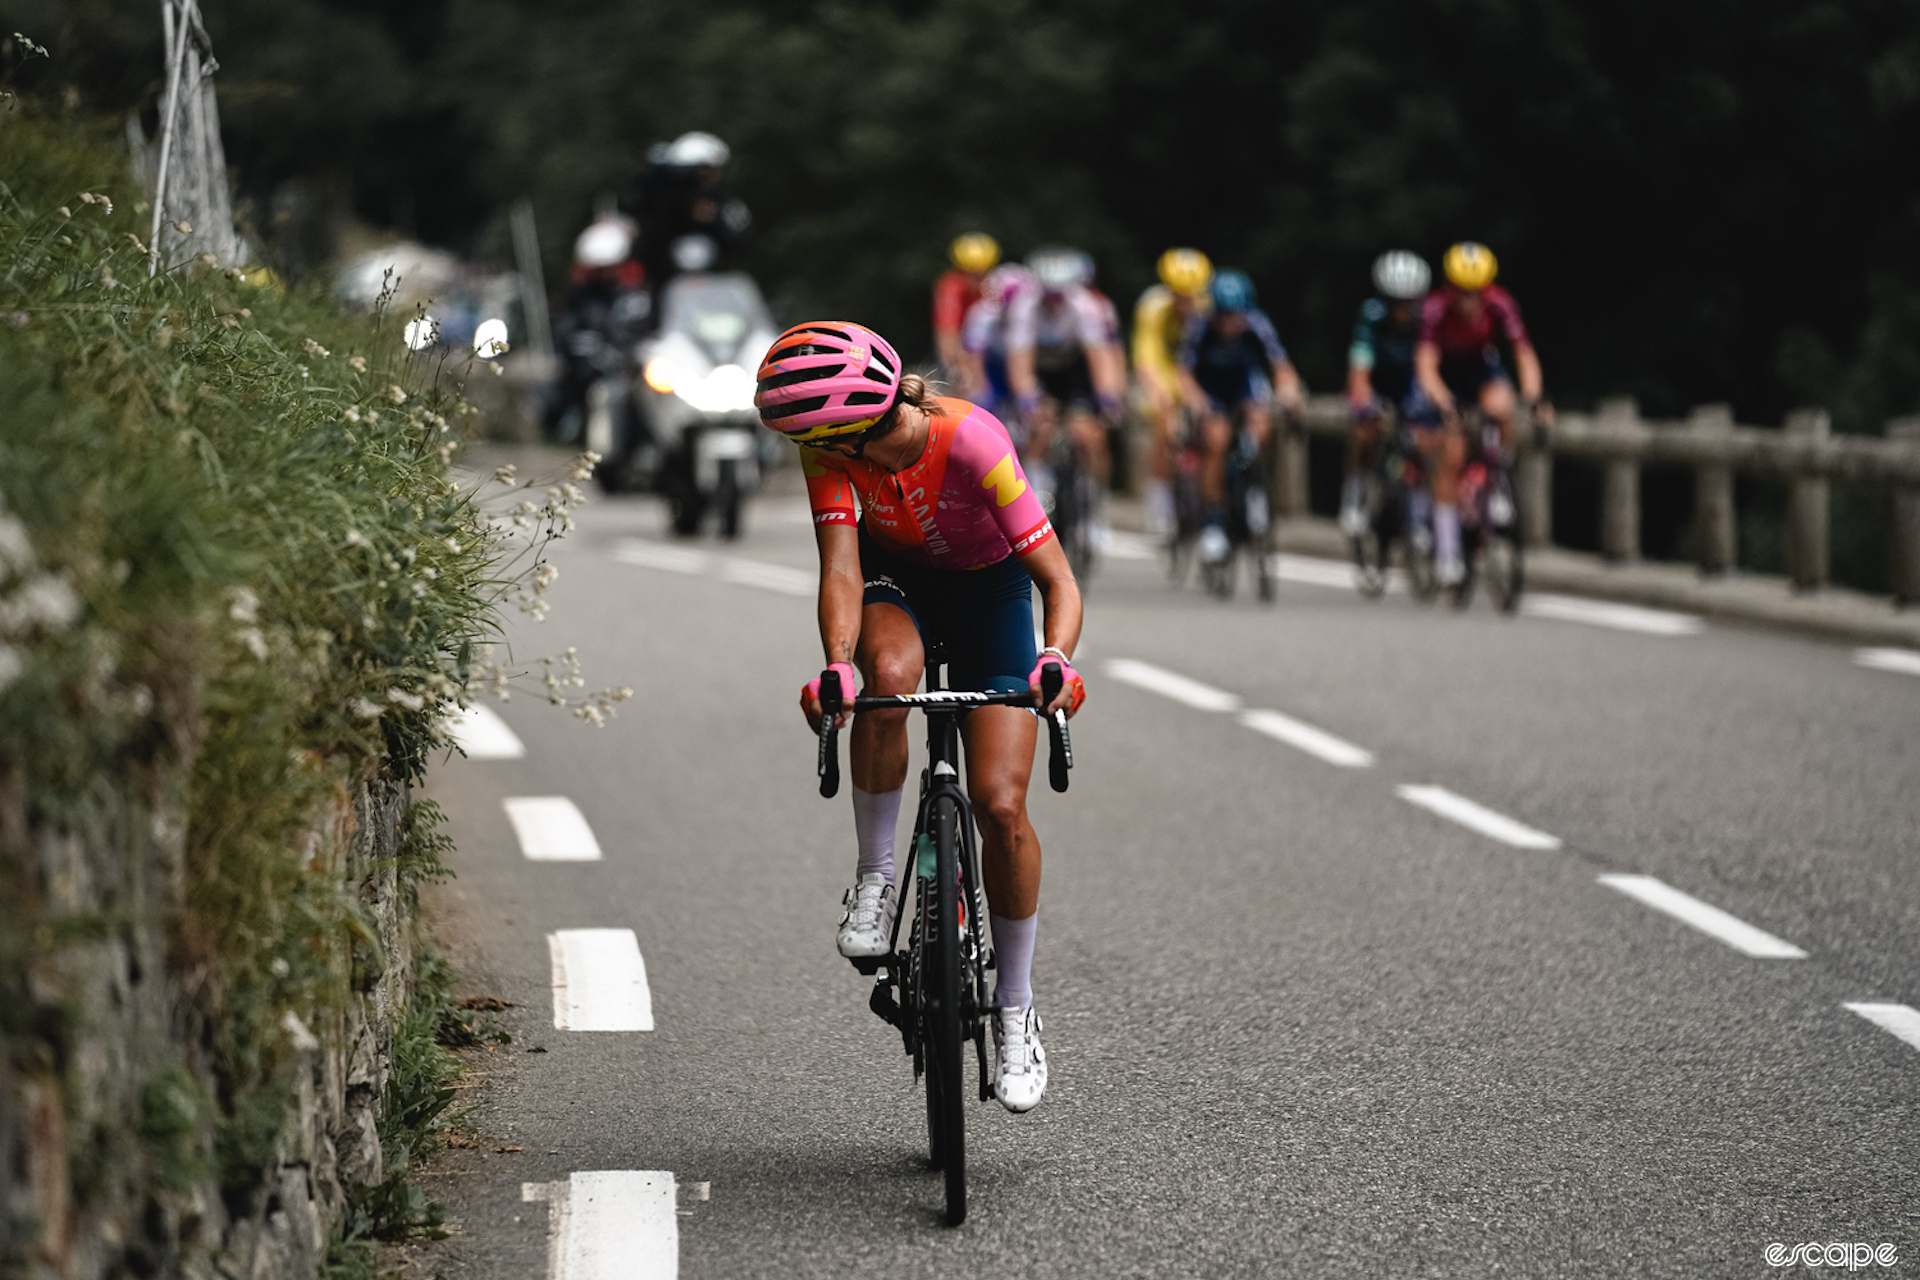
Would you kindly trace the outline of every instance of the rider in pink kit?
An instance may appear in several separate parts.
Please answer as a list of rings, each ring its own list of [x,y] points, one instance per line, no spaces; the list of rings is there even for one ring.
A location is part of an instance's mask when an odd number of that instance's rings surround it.
[[[921,682],[927,638],[944,642],[953,689],[1038,692],[1042,662],[1061,664],[1065,685],[1047,710],[1077,711],[1086,691],[1069,660],[1080,633],[1081,600],[1065,556],[999,419],[966,401],[935,397],[882,337],[858,324],[832,321],[796,325],[773,344],[759,370],[756,404],[766,425],[800,443],[821,563],[819,623],[828,662],[851,692],[857,664],[862,694],[912,694]],[[962,728],[969,795],[978,827],[996,959],[994,1095],[1012,1112],[1031,1110],[1046,1090],[1047,1065],[1031,990],[1041,851],[1025,806],[1039,723],[1028,708],[1000,706],[969,711]],[[907,711],[863,712],[853,720],[850,762],[858,856],[857,882],[845,897],[837,947],[851,959],[885,954],[895,913],[894,842],[907,768]],[[1036,584],[1043,599],[1046,649],[1036,654],[1031,599]],[[802,707],[816,730],[821,713],[817,678],[802,693]]]

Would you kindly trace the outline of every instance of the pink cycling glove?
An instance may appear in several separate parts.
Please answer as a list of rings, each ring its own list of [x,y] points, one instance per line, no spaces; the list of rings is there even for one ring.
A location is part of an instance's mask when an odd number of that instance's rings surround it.
[[[1041,687],[1042,671],[1047,664],[1057,664],[1061,669],[1063,688],[1070,696],[1065,709],[1070,717],[1078,711],[1085,700],[1085,688],[1083,679],[1069,662],[1052,653],[1041,653],[1029,678],[1029,686],[1034,692],[1037,705]]]
[[[856,693],[856,674],[852,665],[845,662],[831,663],[828,669],[836,672],[840,675],[842,697],[850,704]],[[818,700],[821,695],[821,676],[816,676],[804,685],[802,700],[803,708],[809,700]]]

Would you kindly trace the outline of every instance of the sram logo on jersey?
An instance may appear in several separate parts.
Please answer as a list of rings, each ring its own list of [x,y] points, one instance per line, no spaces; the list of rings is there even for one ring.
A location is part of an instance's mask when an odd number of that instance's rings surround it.
[[[816,513],[814,517],[815,524],[834,523],[855,523],[855,517],[853,513],[845,510],[829,510]]]
[[[1014,554],[1021,554],[1042,542],[1054,532],[1049,521],[1043,520],[1037,527],[1015,541],[1012,547]]]

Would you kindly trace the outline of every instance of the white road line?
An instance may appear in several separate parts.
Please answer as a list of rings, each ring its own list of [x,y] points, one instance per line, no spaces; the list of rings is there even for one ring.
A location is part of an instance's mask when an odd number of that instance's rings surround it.
[[[708,558],[703,551],[634,539],[623,539],[614,546],[613,554],[616,559],[627,564],[685,574],[700,574],[706,569]]]
[[[650,1031],[654,1029],[650,994],[644,964],[635,935],[631,929],[570,929],[549,934],[554,1006],[554,1024],[557,1029],[577,1031]]]
[[[469,759],[522,759],[526,754],[524,744],[498,714],[486,706],[477,704],[447,718],[446,727],[450,735]]]
[[[1920,1050],[1920,1011],[1904,1004],[1884,1003],[1845,1003],[1845,1008],[1875,1024],[1915,1048]]]
[[[1520,848],[1537,849],[1558,849],[1562,843],[1559,838],[1526,825],[1439,786],[1400,785],[1397,789],[1399,796],[1407,801],[1498,841]]]
[[[1145,662],[1117,657],[1106,662],[1105,669],[1108,674],[1122,681],[1175,700],[1200,710],[1215,712],[1231,712],[1239,709],[1244,701],[1239,696],[1204,684],[1179,674]]]
[[[1599,882],[1679,920],[1752,957],[1775,959],[1804,959],[1808,954],[1799,948],[1744,922],[1724,911],[1674,888],[1652,876],[1640,875],[1601,875]]]
[[[1527,617],[1573,622],[1652,635],[1672,637],[1696,635],[1704,629],[1704,621],[1695,615],[1548,593],[1530,592],[1522,596],[1520,612]]]
[[[520,843],[523,856],[532,861],[599,861],[602,853],[589,824],[572,800],[564,796],[506,797],[503,803]]]
[[[564,1182],[522,1184],[522,1201],[549,1203],[549,1280],[676,1280],[678,1273],[678,1237],[675,1175],[670,1171],[580,1171]]]
[[[1274,558],[1274,574],[1282,581],[1339,589],[1351,592],[1355,590],[1355,569],[1349,563],[1279,552]]]
[[[723,564],[722,579],[732,584],[749,586],[801,597],[813,597],[818,591],[818,573],[782,565],[739,559],[730,559]]]
[[[1856,664],[1868,668],[1916,676],[1920,676],[1920,651],[1900,648],[1882,647],[1856,649],[1854,657]]]
[[[1273,710],[1251,710],[1241,714],[1240,721],[1244,726],[1271,737],[1336,766],[1352,768],[1371,767],[1376,758],[1369,752],[1316,727]]]

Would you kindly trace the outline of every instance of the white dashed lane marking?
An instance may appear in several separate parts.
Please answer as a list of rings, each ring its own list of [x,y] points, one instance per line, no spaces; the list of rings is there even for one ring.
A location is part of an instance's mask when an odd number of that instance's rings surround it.
[[[1146,662],[1123,658],[1107,660],[1105,667],[1108,674],[1121,681],[1185,704],[1196,709],[1213,712],[1229,712],[1238,710],[1244,701],[1238,696]]]
[[[1856,664],[1867,668],[1915,676],[1920,676],[1920,651],[1900,648],[1882,647],[1856,649],[1854,657]]]
[[[612,554],[616,560],[631,565],[693,576],[715,575],[725,582],[797,597],[810,597],[816,593],[818,580],[817,571],[759,561],[715,555],[701,550],[629,538],[616,542]]]
[[[561,930],[548,935],[552,973],[555,1029],[577,1031],[650,1031],[654,1029],[650,993],[643,960],[633,930],[600,928]]]
[[[678,1237],[675,1175],[669,1171],[580,1171],[557,1183],[522,1183],[522,1200],[549,1204],[549,1280],[674,1280],[678,1275]]]
[[[481,705],[474,705],[448,718],[447,727],[450,734],[468,758],[484,760],[519,759],[527,755],[523,743],[501,717],[489,708]]]
[[[1248,728],[1278,740],[1336,766],[1352,768],[1370,767],[1375,761],[1371,753],[1314,726],[1272,710],[1250,710],[1241,715],[1240,722]]]
[[[1695,615],[1548,593],[1529,593],[1522,595],[1520,611],[1526,617],[1578,623],[1657,636],[1676,637],[1700,634],[1704,628],[1702,620]]]
[[[1559,838],[1531,827],[1439,786],[1401,785],[1396,789],[1401,798],[1497,841],[1519,848],[1551,850],[1562,846]]]
[[[572,800],[564,796],[506,797],[503,804],[516,833],[524,857],[532,861],[599,861],[602,853],[588,822]]]
[[[1844,1007],[1878,1026],[1916,1049],[1920,1049],[1920,1011],[1904,1004],[1890,1003],[1846,1003]]]
[[[1805,959],[1808,953],[1794,945],[1744,922],[1726,912],[1647,875],[1601,875],[1599,882],[1685,923],[1748,956],[1767,959]]]

